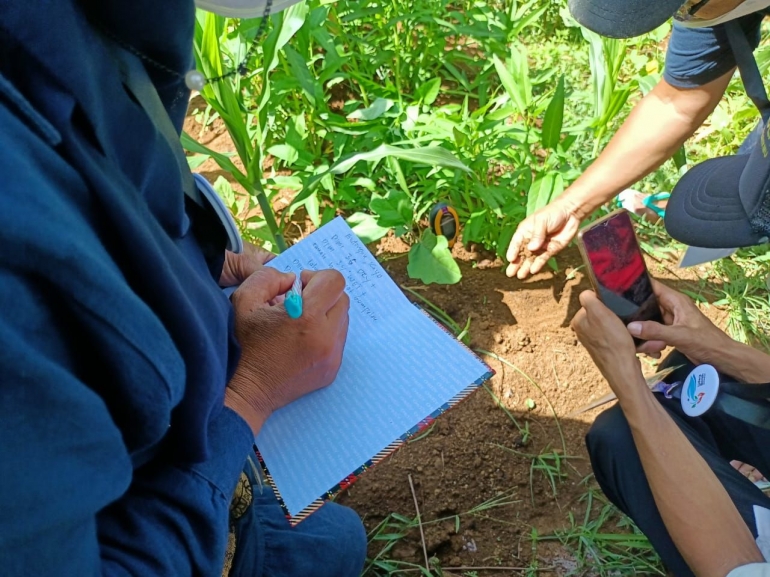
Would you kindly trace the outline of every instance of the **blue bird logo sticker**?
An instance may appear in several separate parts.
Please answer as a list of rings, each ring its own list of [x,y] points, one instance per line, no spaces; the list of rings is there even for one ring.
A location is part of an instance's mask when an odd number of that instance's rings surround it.
[[[705,394],[704,392],[697,392],[698,384],[695,375],[690,375],[686,395],[692,409],[694,409],[702,400]]]

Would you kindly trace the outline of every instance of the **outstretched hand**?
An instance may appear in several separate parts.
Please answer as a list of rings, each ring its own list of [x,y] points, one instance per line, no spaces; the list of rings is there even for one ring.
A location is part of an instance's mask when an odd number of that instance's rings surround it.
[[[529,275],[538,273],[546,264],[548,260],[566,247],[577,234],[581,220],[572,206],[568,203],[557,199],[530,216],[520,223],[510,243],[506,257],[509,263],[506,273],[509,277],[517,276],[521,280]]]

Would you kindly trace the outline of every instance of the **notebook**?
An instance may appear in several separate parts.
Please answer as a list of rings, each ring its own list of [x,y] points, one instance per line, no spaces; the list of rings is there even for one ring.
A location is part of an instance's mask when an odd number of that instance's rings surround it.
[[[349,330],[339,374],[330,386],[305,396],[273,413],[262,428],[256,440],[257,456],[267,479],[292,524],[298,523],[399,447],[410,437],[431,424],[435,418],[468,396],[494,374],[489,367],[425,313],[407,300],[399,288],[342,218],[336,218],[271,261],[269,265],[285,272],[334,268],[346,277],[346,291],[350,297]]]

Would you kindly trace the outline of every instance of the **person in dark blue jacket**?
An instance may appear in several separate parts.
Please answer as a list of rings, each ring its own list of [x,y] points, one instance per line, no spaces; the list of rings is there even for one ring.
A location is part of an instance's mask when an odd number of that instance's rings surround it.
[[[341,275],[324,270],[304,277],[306,315],[293,322],[272,298],[288,290],[294,277],[261,267],[264,257],[255,251],[226,255],[224,229],[196,190],[178,140],[189,94],[183,76],[192,68],[193,0],[101,2],[94,0],[52,0],[43,3],[0,0],[0,440],[0,571],[4,575],[242,575],[355,577],[364,563],[366,539],[359,517],[349,509],[329,503],[292,530],[273,496],[259,485],[248,462],[256,432],[273,410],[334,380],[346,336],[348,303]],[[217,282],[243,283],[229,301]]]

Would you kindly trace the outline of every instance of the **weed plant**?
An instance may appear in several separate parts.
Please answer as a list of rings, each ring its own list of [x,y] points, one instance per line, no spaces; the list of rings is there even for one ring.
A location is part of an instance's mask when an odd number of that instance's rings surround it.
[[[425,229],[427,214],[436,202],[449,202],[459,212],[465,242],[477,243],[502,255],[519,221],[560,194],[596,156],[631,107],[660,77],[668,25],[636,40],[607,40],[576,26],[561,1],[399,0],[308,0],[272,17],[267,36],[248,64],[249,74],[206,86],[202,93],[208,108],[199,112],[203,123],[223,122],[233,139],[236,156],[214,152],[187,135],[184,141],[196,164],[211,156],[247,194],[235,195],[222,178],[217,186],[243,220],[243,235],[268,243],[273,250],[283,250],[282,233],[292,213],[302,207],[316,226],[344,213],[364,241],[375,241],[390,230],[426,250],[410,253],[410,275],[426,282],[456,283],[461,275],[444,244]],[[246,53],[260,20],[229,20],[200,11],[196,28],[196,65],[208,76],[233,67]],[[693,158],[731,150],[757,119],[754,111],[736,83],[689,155]],[[674,162],[639,185],[646,191],[670,190],[680,170]],[[274,218],[272,203],[279,193],[290,205]]]

